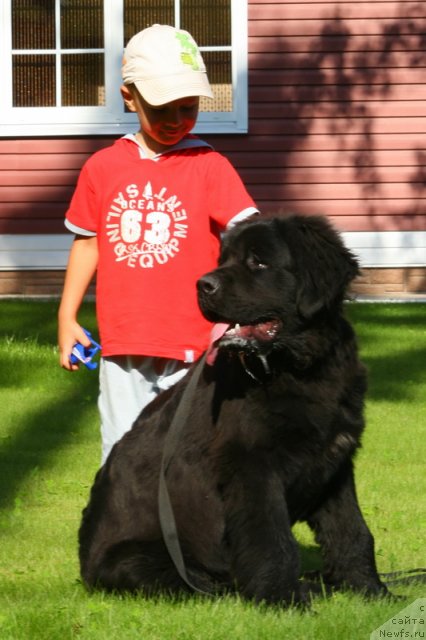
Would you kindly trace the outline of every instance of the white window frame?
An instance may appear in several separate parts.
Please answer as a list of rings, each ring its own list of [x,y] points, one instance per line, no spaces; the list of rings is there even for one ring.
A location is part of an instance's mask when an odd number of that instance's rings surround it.
[[[11,22],[11,0],[0,0],[0,76],[2,80],[2,91],[0,95],[0,136],[5,137],[47,136],[64,135],[95,135],[124,134],[134,132],[138,122],[135,114],[123,112],[123,103],[119,89],[121,84],[121,66],[123,35],[122,4],[121,0],[104,0],[104,18],[105,50],[99,50],[105,53],[105,85],[106,107],[12,107],[12,45]],[[200,112],[194,133],[246,133],[248,129],[247,46],[247,0],[231,0],[231,25],[232,47],[200,47],[201,52],[205,51],[220,50],[232,52],[232,82],[233,110],[229,112]],[[179,26],[179,0],[175,0],[176,8],[176,26]],[[88,49],[84,53],[100,51]],[[39,49],[35,53],[45,53]]]

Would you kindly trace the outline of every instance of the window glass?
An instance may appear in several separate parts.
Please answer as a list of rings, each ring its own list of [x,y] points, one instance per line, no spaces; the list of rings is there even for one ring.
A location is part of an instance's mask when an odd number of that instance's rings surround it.
[[[175,4],[174,0],[124,0],[123,11],[124,28],[123,33],[123,48],[125,47],[129,39],[136,33],[153,24],[175,24]]]
[[[52,107],[56,105],[56,88],[55,65],[55,57],[51,55],[13,55],[13,105],[16,107]]]
[[[103,25],[103,1],[101,0],[72,0],[68,0],[60,3],[60,27],[61,41],[60,45],[62,49],[79,49],[104,48]]]
[[[216,2],[212,2],[208,0],[181,0],[180,27],[190,32],[200,47],[223,46],[231,46],[231,8],[229,0],[216,0]]]
[[[26,0],[12,0],[12,45],[13,49],[55,49],[55,0],[34,1]]]
[[[200,97],[200,111],[210,111],[229,112],[233,110],[232,89],[232,65],[231,52],[215,51],[203,52],[203,59],[206,65],[209,79],[214,95],[214,100]]]
[[[104,65],[103,55],[96,53],[90,54],[64,54],[62,57],[62,102],[63,106],[105,106]]]
[[[102,48],[104,44],[103,27],[103,0],[91,0],[90,4],[83,0],[69,0],[55,4],[55,0],[12,0],[12,39],[14,51],[12,57],[13,107],[87,106],[101,106],[105,104],[104,69],[104,53],[85,53],[85,51]],[[51,49],[53,54],[40,53],[36,54],[34,50]],[[66,53],[70,49],[74,50],[72,54]]]

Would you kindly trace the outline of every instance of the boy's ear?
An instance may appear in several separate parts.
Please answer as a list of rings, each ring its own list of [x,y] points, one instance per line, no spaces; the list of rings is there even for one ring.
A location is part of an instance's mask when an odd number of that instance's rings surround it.
[[[131,91],[128,86],[124,85],[123,84],[120,88],[120,89],[125,105],[129,111],[134,112],[136,112],[136,106],[134,97]]]

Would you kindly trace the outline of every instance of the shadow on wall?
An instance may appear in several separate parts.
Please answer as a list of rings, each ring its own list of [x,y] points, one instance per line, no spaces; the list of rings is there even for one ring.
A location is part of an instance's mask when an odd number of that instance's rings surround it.
[[[267,44],[259,37],[260,46],[266,50],[251,57],[249,78],[250,132],[246,139],[238,141],[238,148],[251,155],[252,160],[243,157],[241,173],[252,194],[262,208],[281,208],[289,201],[305,200],[300,213],[317,211],[323,200],[325,214],[334,215],[328,207],[332,200],[336,215],[340,215],[339,204],[358,200],[356,214],[347,203],[349,215],[362,215],[371,217],[370,228],[383,229],[383,216],[392,215],[394,228],[417,229],[423,218],[425,223],[426,153],[420,140],[421,122],[424,118],[426,67],[426,17],[422,3],[399,2],[395,19],[367,18],[355,32],[356,21],[343,18],[341,7],[334,3],[334,13],[317,20],[322,24],[317,35],[300,35],[312,27],[303,27],[303,20],[275,20]],[[300,162],[294,154],[311,150],[323,152],[311,165]],[[271,156],[269,163],[255,165],[259,147]],[[220,137],[217,148],[231,149],[225,137]],[[240,152],[229,154],[236,165],[242,157]],[[268,177],[261,173],[268,167],[272,168]],[[270,21],[271,15],[262,16],[258,16]]]

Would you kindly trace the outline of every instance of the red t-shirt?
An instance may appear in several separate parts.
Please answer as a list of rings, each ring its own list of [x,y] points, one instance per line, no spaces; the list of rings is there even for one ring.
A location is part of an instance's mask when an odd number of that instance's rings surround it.
[[[211,324],[202,317],[197,304],[196,281],[200,276],[214,268],[217,263],[219,247],[219,233],[236,216],[258,210],[237,173],[227,159],[193,136],[188,136],[180,145],[152,160],[141,156],[141,150],[133,139],[120,138],[113,145],[94,154],[83,167],[66,218],[67,227],[78,232],[85,231],[97,235],[99,250],[97,277],[97,316],[103,355],[149,355],[191,361],[197,358],[207,347]]]

